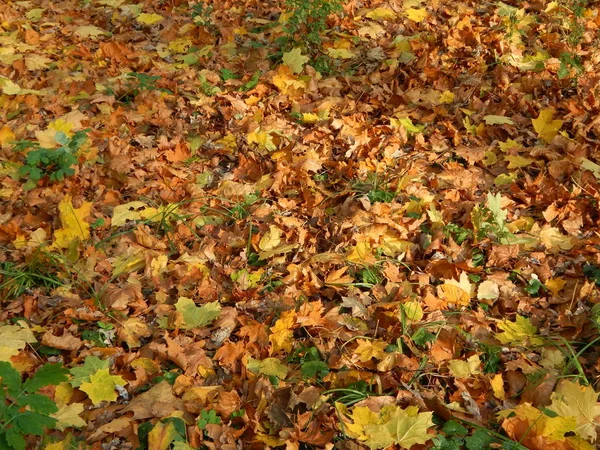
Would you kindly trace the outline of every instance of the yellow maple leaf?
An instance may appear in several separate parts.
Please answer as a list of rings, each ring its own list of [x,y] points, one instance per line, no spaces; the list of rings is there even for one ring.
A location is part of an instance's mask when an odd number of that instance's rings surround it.
[[[455,98],[455,94],[447,90],[440,95],[439,102],[443,104],[449,104],[453,103]]]
[[[543,441],[560,441],[567,440],[566,434],[575,431],[576,422],[574,417],[566,417],[560,416],[554,417],[550,417],[528,403],[524,403],[513,409],[503,410],[498,415],[504,419],[502,426],[512,438],[522,443],[529,449],[526,439],[545,438]],[[526,434],[521,431],[526,429]]]
[[[260,249],[264,251],[271,250],[277,247],[281,242],[281,231],[278,227],[274,225],[270,225],[268,230],[261,238],[258,245]]]
[[[61,431],[71,427],[76,428],[80,428],[86,426],[88,423],[79,416],[84,411],[84,405],[80,403],[75,403],[68,405],[64,405],[55,413],[50,416],[58,421],[55,428]]]
[[[52,247],[59,248],[68,248],[71,243],[76,240],[82,241],[90,237],[90,225],[84,219],[89,216],[92,204],[91,202],[84,202],[80,208],[74,208],[71,196],[66,195],[58,206],[62,227],[54,232],[54,237],[55,241]]]
[[[288,52],[284,53],[282,58],[283,64],[289,68],[292,72],[297,74],[302,72],[305,64],[309,61],[309,57],[302,54],[302,48],[294,48]]]
[[[374,412],[366,406],[355,406],[350,414],[345,404],[336,402],[335,405],[337,411],[339,411],[343,419],[349,417],[351,421],[343,420],[345,432],[349,437],[363,441],[368,439],[370,437],[363,432],[366,425],[378,423],[379,418],[379,414]]]
[[[284,311],[276,322],[274,326],[270,328],[272,334],[268,337],[271,344],[270,354],[274,354],[281,350],[285,351],[287,353],[291,352],[293,339],[293,329],[296,324],[295,311],[291,310],[292,311]]]
[[[374,358],[380,360],[385,357],[385,350],[388,345],[386,342],[374,340],[358,339],[358,347],[354,351],[354,355],[357,355],[360,362],[367,362]]]
[[[533,125],[534,129],[538,134],[538,136],[546,142],[550,142],[557,134],[563,123],[563,121],[559,120],[553,120],[554,111],[550,108],[540,111],[538,118],[532,120]]]
[[[396,17],[396,13],[391,9],[387,7],[380,7],[370,11],[366,14],[367,19],[368,18],[377,20],[378,19],[382,19],[386,20],[389,19],[393,19]]]
[[[451,375],[457,378],[467,378],[473,375],[476,375],[481,373],[480,367],[481,363],[480,357],[476,354],[468,358],[466,361],[458,359],[449,361],[449,367]]]
[[[346,48],[329,48],[328,47],[327,52],[329,56],[335,59],[350,59],[354,57],[355,55],[353,52]]]
[[[355,246],[353,247],[346,257],[347,260],[355,264],[368,265],[376,264],[377,260],[373,254],[372,249],[370,243],[366,242],[360,242]]]
[[[541,345],[544,343],[544,339],[539,336],[536,336],[538,330],[531,322],[529,318],[524,317],[517,315],[514,323],[506,319],[500,322],[497,327],[504,331],[501,333],[497,333],[495,337],[503,344],[516,345]]]
[[[138,15],[136,19],[138,22],[147,25],[151,25],[158,22],[163,20],[165,18],[164,17],[158,14],[154,13],[143,13],[139,15]]]
[[[406,17],[413,21],[417,23],[421,22],[427,18],[428,14],[425,8],[407,8],[404,13]]]
[[[506,397],[504,387],[504,382],[503,378],[501,374],[496,374],[490,381],[491,386],[495,397],[501,400],[505,400]]]
[[[117,400],[117,394],[114,388],[118,385],[123,386],[128,383],[120,376],[110,375],[108,368],[98,370],[95,374],[90,376],[90,381],[82,383],[79,388],[82,391],[86,393],[95,406],[105,401],[111,402]]]
[[[600,404],[598,401],[598,393],[590,386],[584,386],[566,379],[560,382],[551,397],[552,403],[548,408],[563,417],[574,417],[577,424],[575,430],[578,435],[583,438],[595,441],[597,437],[596,425],[600,414]]]
[[[379,422],[376,424],[369,424],[364,427],[364,432],[369,438],[363,442],[372,449],[383,449],[395,444],[403,448],[408,449],[417,444],[423,444],[434,436],[428,433],[428,429],[434,425],[432,418],[433,413],[429,412],[419,413],[418,407],[414,406],[410,406],[405,409],[395,405],[390,405],[382,408],[379,414]]]

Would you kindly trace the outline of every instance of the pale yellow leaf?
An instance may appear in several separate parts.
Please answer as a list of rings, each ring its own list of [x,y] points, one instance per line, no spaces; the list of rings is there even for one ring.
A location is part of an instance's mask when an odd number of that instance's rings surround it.
[[[74,33],[79,37],[84,39],[89,38],[93,40],[103,35],[110,35],[111,33],[103,29],[93,25],[84,25],[86,26],[81,26],[76,29]]]
[[[504,382],[503,378],[501,374],[496,374],[490,381],[491,386],[495,397],[501,400],[505,400],[506,397],[504,387]]]
[[[380,360],[385,357],[385,350],[388,344],[386,342],[374,340],[357,339],[358,346],[353,353],[358,356],[358,360],[361,362],[367,362],[374,358]]]
[[[161,21],[165,18],[164,17],[158,14],[154,13],[141,13],[136,19],[138,22],[147,25],[151,25]]]
[[[538,134],[538,136],[546,142],[550,142],[558,133],[564,121],[558,120],[553,120],[554,111],[550,108],[540,111],[538,118],[532,120],[533,125],[534,129]]]
[[[378,19],[382,19],[386,20],[389,19],[393,19],[396,17],[396,13],[391,9],[386,7],[380,7],[370,11],[366,14],[367,19],[368,18],[377,20]]]
[[[59,248],[68,248],[71,243],[76,240],[83,241],[90,237],[90,225],[85,220],[90,214],[92,202],[83,202],[80,208],[74,208],[70,194],[66,195],[58,206],[62,227],[54,232],[55,241],[53,245]]]
[[[426,19],[428,15],[428,14],[425,8],[409,8],[404,11],[404,15],[409,19],[414,22],[419,23]]]
[[[288,67],[292,72],[297,74],[302,72],[304,65],[309,61],[309,57],[305,55],[302,55],[302,51],[301,48],[295,48],[290,51],[283,54],[282,60],[284,65]]]
[[[260,240],[258,245],[261,250],[266,251],[271,250],[277,247],[281,242],[281,231],[278,227],[274,225],[270,225],[268,231],[264,234]]]
[[[577,424],[576,432],[581,437],[588,440],[595,441],[597,437],[597,430],[596,432],[597,421],[600,416],[600,403],[598,403],[598,395],[592,386],[583,386],[575,382],[569,380],[563,379],[559,383],[551,397],[552,403],[548,408],[563,417],[575,417]]]

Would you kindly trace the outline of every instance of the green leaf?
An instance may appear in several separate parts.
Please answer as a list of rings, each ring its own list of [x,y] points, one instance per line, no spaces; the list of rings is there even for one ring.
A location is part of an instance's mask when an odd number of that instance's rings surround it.
[[[14,369],[10,363],[4,361],[0,361],[0,377],[2,385],[6,386],[9,395],[16,397],[19,393],[21,389],[21,379],[20,375],[16,369]]]
[[[178,301],[175,305],[177,311],[181,313],[183,318],[184,323],[179,327],[183,329],[188,329],[200,327],[207,325],[214,321],[219,316],[221,311],[221,307],[218,302],[214,302],[208,303],[198,308],[192,299],[184,297],[180,297]]]
[[[247,367],[251,372],[268,376],[276,377],[280,379],[284,379],[287,375],[288,370],[287,366],[282,363],[279,359],[275,358],[267,358],[263,360],[257,360],[252,358],[248,358]]]
[[[329,372],[329,367],[325,362],[321,361],[307,361],[302,364],[301,368],[301,372],[304,377],[309,378],[317,378],[317,374],[320,374],[320,376],[326,376]]]
[[[308,56],[302,55],[302,51],[301,48],[295,48],[290,51],[283,54],[283,64],[287,66],[291,71],[297,74],[302,72],[304,66],[309,60]]]
[[[90,376],[90,381],[81,384],[80,389],[81,390],[86,393],[94,405],[97,405],[104,401],[116,401],[117,397],[115,390],[116,385],[124,386],[127,382],[120,376],[110,375],[108,368],[97,371],[94,375]]]
[[[14,428],[9,428],[4,430],[4,436],[6,441],[7,447],[2,447],[2,441],[0,438],[0,448],[6,448],[16,450],[26,450],[26,442],[23,436],[19,431]],[[0,437],[2,437],[1,433]]]
[[[107,360],[102,360],[95,356],[87,356],[84,362],[83,366],[74,367],[69,370],[73,378],[70,380],[70,384],[74,387],[79,387],[82,383],[90,381],[90,376],[96,374],[100,370],[109,368],[110,362]]]
[[[42,436],[47,428],[52,429],[57,422],[57,420],[42,414],[30,411],[21,414],[15,418],[15,424],[23,434],[30,434],[38,436]]]
[[[465,442],[467,450],[487,450],[490,448],[490,444],[496,442],[496,439],[484,430],[478,429],[473,434],[473,435],[465,438]]]
[[[468,429],[463,426],[459,423],[453,420],[450,420],[444,424],[442,430],[446,435],[460,436],[460,437],[468,435]]]
[[[23,395],[18,399],[17,404],[22,407],[28,406],[31,410],[41,414],[49,415],[58,411],[58,409],[54,401],[44,395],[40,394],[26,394],[28,395]]]
[[[62,364],[46,364],[39,369],[38,369],[34,376],[26,381],[23,386],[23,389],[27,392],[33,392],[38,391],[41,387],[51,385],[57,385],[68,379],[67,375],[69,371],[63,367]]]

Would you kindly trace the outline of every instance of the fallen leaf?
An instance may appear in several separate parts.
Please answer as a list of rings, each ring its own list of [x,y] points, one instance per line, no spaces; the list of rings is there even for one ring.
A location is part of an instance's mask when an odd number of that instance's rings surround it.
[[[84,202],[80,208],[74,208],[70,194],[66,195],[58,206],[59,213],[62,225],[62,228],[55,230],[54,235],[55,240],[54,245],[59,248],[68,248],[71,243],[76,240],[83,241],[90,237],[90,225],[85,220],[90,214],[92,203],[88,202]]]
[[[161,419],[169,416],[178,411],[182,411],[184,407],[183,401],[174,395],[172,386],[166,381],[162,381],[147,391],[136,396],[124,410],[124,412],[134,412],[133,420],[141,420],[155,418]]]
[[[538,136],[546,142],[550,142],[555,137],[562,126],[563,121],[559,120],[553,120],[554,110],[552,109],[545,109],[540,112],[538,118],[532,120],[533,125],[534,129],[538,134]]]
[[[600,415],[600,404],[598,401],[598,393],[590,386],[583,386],[575,382],[569,380],[563,379],[559,383],[551,397],[552,403],[548,408],[565,418],[574,417],[577,423],[575,430],[580,437],[594,441],[597,439],[597,429],[598,419]]]
[[[292,72],[297,74],[302,72],[305,64],[309,61],[309,57],[302,54],[302,48],[295,48],[287,52],[283,53],[282,60],[284,65],[290,68]]]
[[[89,377],[89,382],[83,382],[79,387],[80,390],[86,393],[94,405],[96,406],[105,401],[112,402],[117,400],[116,385],[124,386],[128,383],[120,376],[110,375],[109,369],[101,369]]]

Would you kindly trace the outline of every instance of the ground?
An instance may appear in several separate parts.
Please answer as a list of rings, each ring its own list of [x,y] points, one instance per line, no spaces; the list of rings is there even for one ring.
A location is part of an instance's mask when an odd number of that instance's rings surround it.
[[[482,450],[487,448],[580,450],[595,448],[598,422],[600,240],[598,235],[600,162],[600,14],[593,1],[490,2],[397,0],[336,3],[326,0],[275,2],[214,2],[103,0],[9,1],[0,4],[0,397],[0,448],[93,449],[335,449],[424,448]]]

